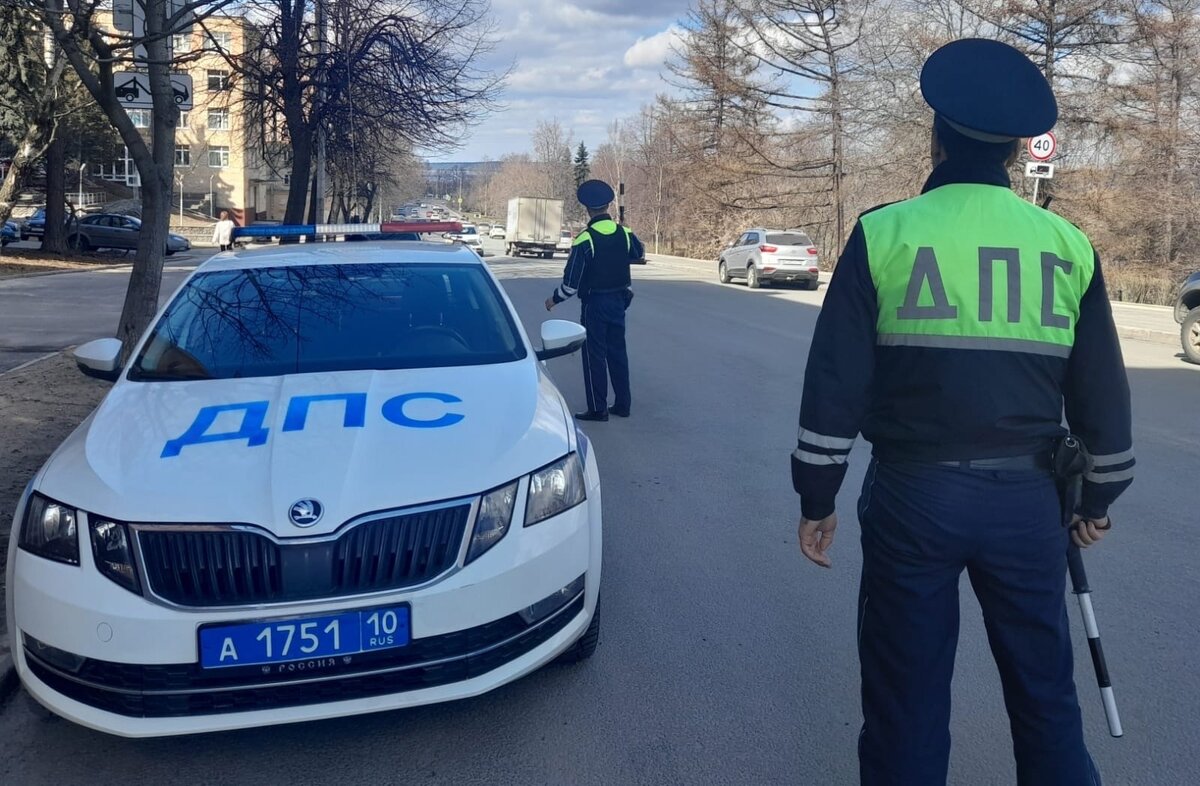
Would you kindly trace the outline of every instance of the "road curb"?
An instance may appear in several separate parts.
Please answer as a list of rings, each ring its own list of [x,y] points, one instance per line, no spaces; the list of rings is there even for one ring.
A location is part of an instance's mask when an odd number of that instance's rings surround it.
[[[24,273],[6,276],[0,276],[0,282],[19,279],[40,277],[73,273],[87,273],[124,268],[132,268],[132,262],[119,263],[91,266],[84,268],[73,268]]]
[[[45,354],[22,363],[10,369],[4,371],[0,371],[0,378],[4,377],[22,370],[54,357],[70,347]]]
[[[1146,341],[1148,342],[1178,346],[1181,340],[1179,334],[1175,333],[1150,329],[1125,326],[1116,324],[1117,334],[1122,338]]]

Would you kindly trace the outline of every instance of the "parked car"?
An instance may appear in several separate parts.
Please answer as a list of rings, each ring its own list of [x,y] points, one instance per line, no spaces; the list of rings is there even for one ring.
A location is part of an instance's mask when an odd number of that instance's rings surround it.
[[[722,252],[718,260],[718,277],[723,284],[735,279],[745,279],[749,288],[758,288],[765,283],[802,283],[808,290],[816,290],[819,285],[818,251],[807,234],[799,229],[784,230],[756,228],[745,232]]]
[[[1186,358],[1193,363],[1200,364],[1200,270],[1187,277],[1178,295],[1174,313],[1176,321],[1181,324],[1181,341]]]
[[[15,221],[7,220],[0,231],[0,246],[6,246],[10,243],[15,242],[20,238],[20,230],[18,225]]]
[[[491,229],[492,224],[485,222],[477,224],[477,228],[480,234],[480,235],[487,236]]]
[[[541,361],[578,352],[587,337],[582,325],[545,320],[536,346],[496,278],[476,255],[451,245],[362,243],[337,248],[323,243],[234,252],[207,261],[187,279],[121,365],[121,340],[98,338],[73,351],[82,372],[115,382],[92,416],[58,447],[18,499],[8,554],[7,619],[16,674],[36,701],[69,720],[107,733],[138,737],[243,729],[396,709],[479,696],[555,660],[579,664],[595,652],[600,631],[602,497],[597,455]]]
[[[489,233],[489,237],[493,239],[506,239],[506,230],[504,226],[496,224],[498,225],[493,225]]]
[[[135,217],[115,214],[103,213],[84,217],[72,225],[68,238],[68,245],[83,251],[105,248],[122,249],[136,249],[141,228],[141,220]],[[190,242],[180,235],[168,234],[166,252],[168,256],[190,249]]]
[[[20,239],[23,241],[33,238],[40,238],[44,235],[45,225],[45,207],[39,207],[20,227]]]

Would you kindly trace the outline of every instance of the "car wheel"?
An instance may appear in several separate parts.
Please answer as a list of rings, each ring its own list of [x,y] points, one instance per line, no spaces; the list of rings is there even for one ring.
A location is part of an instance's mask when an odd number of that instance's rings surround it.
[[[91,250],[91,246],[85,237],[77,235],[73,235],[68,238],[68,246],[76,249],[77,251],[84,252]]]
[[[819,286],[819,279],[814,279],[807,282],[805,288],[810,291],[814,291],[818,290]]]
[[[1181,328],[1181,339],[1184,352],[1188,361],[1195,364],[1200,364],[1200,307],[1191,310],[1185,318]]]
[[[588,659],[592,656],[597,648],[600,630],[600,605],[598,600],[588,627],[582,636],[568,649],[558,657],[557,662],[564,664],[576,664]]]
[[[718,267],[718,275],[720,283],[724,284],[728,284],[731,280],[724,260],[720,260]]]
[[[761,285],[757,269],[754,265],[750,265],[747,269],[747,286],[751,289],[758,289]]]

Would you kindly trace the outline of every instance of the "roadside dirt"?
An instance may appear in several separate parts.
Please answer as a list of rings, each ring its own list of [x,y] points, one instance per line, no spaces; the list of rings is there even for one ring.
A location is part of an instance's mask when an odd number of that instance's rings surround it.
[[[87,377],[79,373],[69,355],[59,354],[52,358],[0,376],[0,610],[7,585],[4,573],[11,525],[17,502],[26,485],[51,453],[97,405],[111,387],[109,383]],[[0,633],[6,625],[4,615],[0,612]]]
[[[58,270],[83,270],[102,265],[119,264],[123,262],[132,262],[134,255],[121,252],[77,254],[60,255],[43,252],[39,249],[17,248],[5,248],[0,254],[0,279],[11,277]]]

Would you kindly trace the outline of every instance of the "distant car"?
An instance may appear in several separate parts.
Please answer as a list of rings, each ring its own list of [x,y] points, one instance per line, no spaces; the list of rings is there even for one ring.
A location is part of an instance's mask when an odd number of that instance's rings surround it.
[[[569,254],[571,250],[574,240],[574,236],[570,230],[564,229],[560,231],[560,235],[556,245],[556,249],[557,251]]]
[[[506,235],[506,228],[502,225],[493,225],[489,233],[489,237],[493,239],[505,239]]]
[[[1174,313],[1176,321],[1181,324],[1181,341],[1185,355],[1190,362],[1200,365],[1200,270],[1188,277],[1183,284],[1178,295]]]
[[[40,238],[44,235],[45,225],[45,207],[39,207],[20,227],[20,239],[24,241],[33,238]]]
[[[87,216],[74,223],[70,228],[68,238],[68,245],[82,251],[105,248],[136,250],[141,228],[141,220],[135,217],[115,214],[102,213]],[[166,252],[168,256],[190,249],[190,242],[180,235],[168,234]]]
[[[20,227],[15,221],[7,220],[0,231],[0,246],[6,246],[10,243],[15,242],[20,238]]]
[[[463,224],[460,232],[454,233],[449,233],[445,236],[453,242],[458,242],[478,250],[482,245],[481,237],[476,226],[472,224]]]
[[[758,288],[766,283],[802,283],[808,290],[816,290],[819,285],[818,251],[807,234],[798,229],[782,230],[755,228],[747,231],[722,251],[718,260],[718,276],[721,283],[729,283],[734,279],[745,279],[749,288]]]
[[[488,235],[491,228],[491,224],[486,222],[477,224],[477,229],[481,235]]]

